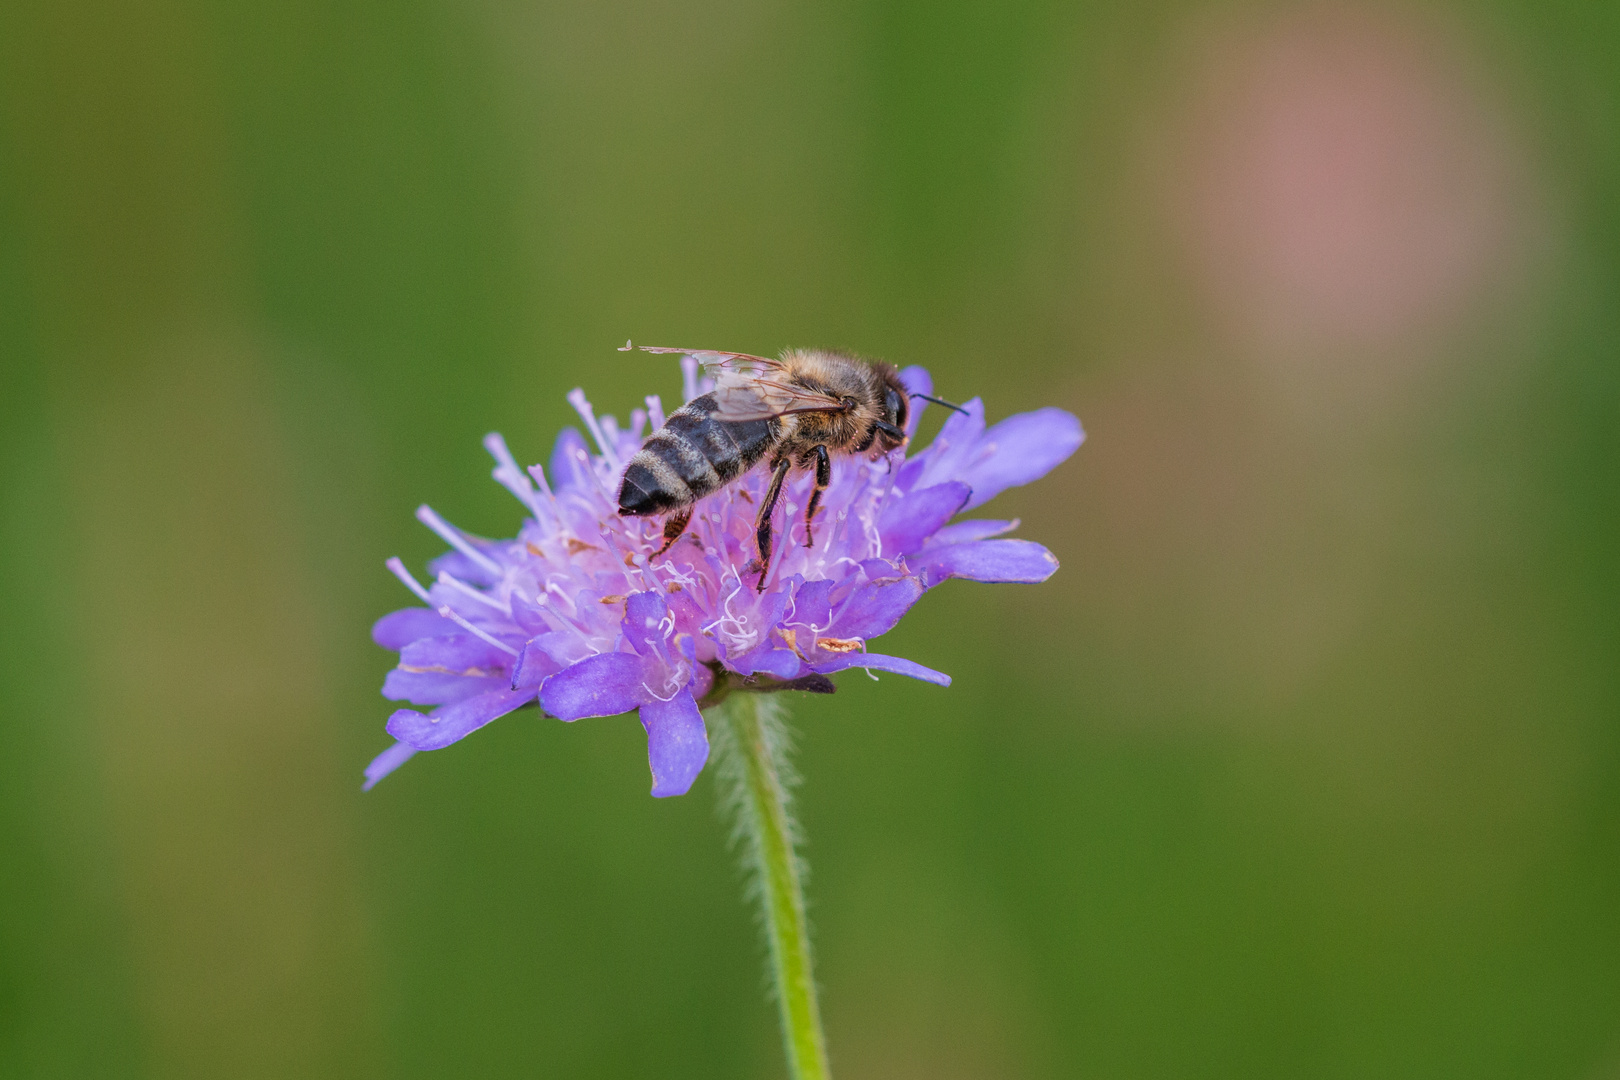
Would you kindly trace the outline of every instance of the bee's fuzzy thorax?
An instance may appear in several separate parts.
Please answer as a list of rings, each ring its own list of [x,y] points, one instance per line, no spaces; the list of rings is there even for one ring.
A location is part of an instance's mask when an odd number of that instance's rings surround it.
[[[874,427],[885,419],[885,393],[891,385],[900,386],[898,376],[891,364],[870,362],[851,355],[825,350],[789,350],[782,355],[782,362],[792,380],[807,388],[851,403],[847,412],[806,412],[786,417],[776,456],[798,461],[823,444],[834,454],[863,452],[872,448]]]

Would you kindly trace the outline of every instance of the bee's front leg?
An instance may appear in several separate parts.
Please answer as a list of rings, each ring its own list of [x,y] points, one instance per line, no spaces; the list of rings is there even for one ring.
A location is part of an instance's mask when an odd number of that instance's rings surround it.
[[[650,558],[656,558],[664,554],[684,533],[689,523],[693,510],[692,504],[678,509],[665,520],[663,528],[664,543]]]
[[[760,569],[760,576],[756,591],[763,592],[768,571],[772,546],[772,531],[771,516],[778,499],[791,462],[784,457],[775,463],[772,478],[756,519],[756,539]]]
[[[816,467],[814,487],[806,510],[805,521],[806,540],[804,546],[808,548],[813,548],[813,523],[823,491],[830,484],[831,474],[830,458],[826,445],[817,445],[809,456],[813,458]],[[809,465],[808,460],[803,463]]]

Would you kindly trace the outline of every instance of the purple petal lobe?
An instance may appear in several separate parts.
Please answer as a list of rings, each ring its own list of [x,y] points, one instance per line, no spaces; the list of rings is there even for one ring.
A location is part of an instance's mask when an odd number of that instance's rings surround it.
[[[412,642],[425,638],[446,636],[459,632],[459,628],[451,621],[442,617],[436,610],[427,608],[406,608],[385,615],[374,624],[372,632],[373,640],[380,646],[397,652]]]
[[[908,493],[903,497],[891,497],[879,517],[878,529],[883,541],[884,554],[891,556],[910,553],[920,548],[925,540],[946,524],[964,505],[973,493],[968,484],[952,481]]]
[[[918,569],[923,569],[931,586],[951,576],[984,582],[1009,583],[1038,583],[1050,577],[1058,567],[1057,559],[1044,547],[1031,541],[1012,539],[996,539],[940,546],[924,552]]]
[[[532,636],[544,633],[551,629],[551,625],[545,617],[543,608],[514,591],[507,598],[513,614],[513,620],[525,634]]]
[[[978,454],[956,477],[972,487],[972,495],[967,504],[968,509],[981,505],[1007,488],[1028,483],[1041,477],[1072,454],[1085,439],[1078,418],[1061,409],[1049,407],[1008,417],[982,434]]]
[[[397,668],[386,673],[381,695],[390,700],[410,702],[421,705],[440,705],[452,703],[509,685],[509,680],[504,676],[474,677],[436,671],[409,671]]]
[[[531,643],[557,664],[555,670],[561,670],[595,654],[588,643],[576,632],[553,631],[540,636]]]
[[[503,671],[511,659],[510,655],[478,637],[459,631],[455,634],[412,642],[401,650],[400,665],[407,668],[441,669],[451,673],[473,676],[492,674]],[[449,620],[441,618],[442,622],[456,625]]]
[[[748,599],[740,600],[735,614],[747,618],[749,625],[764,629],[758,636],[735,654],[723,657],[726,666],[741,674],[750,675],[761,669],[760,662],[770,663],[766,656],[779,648],[769,635],[769,628],[781,625],[790,599],[785,591],[771,591],[754,600],[754,606],[748,611]]]
[[[526,643],[513,669],[510,680],[511,689],[537,690],[544,680],[566,666],[558,662],[546,651],[544,638],[552,635],[543,635]]]
[[[930,446],[904,465],[897,476],[897,484],[907,490],[914,490],[952,480],[967,479],[960,475],[976,454],[984,427],[983,404],[977,397],[963,403],[964,413],[952,412]]]
[[[968,542],[997,536],[1017,528],[1020,523],[1018,519],[1006,520],[979,519],[956,522],[943,527],[933,538],[936,543],[949,544]]]
[[[653,778],[652,795],[656,797],[679,796],[687,792],[708,759],[709,747],[703,719],[690,693],[683,692],[666,702],[655,699],[640,706],[640,718],[648,736],[649,761]]]
[[[419,750],[434,750],[450,745],[490,722],[516,709],[534,698],[532,691],[515,691],[498,689],[438,709],[430,716],[408,709],[396,711],[389,719],[387,729],[389,734]]]
[[[923,581],[916,577],[907,577],[867,583],[854,592],[835,618],[827,637],[868,639],[880,636],[892,628],[924,593]]]
[[[905,576],[905,571],[899,566],[892,562],[882,559],[867,559],[859,562],[859,567],[868,581],[880,581],[898,578]]]
[[[574,720],[585,717],[617,715],[635,708],[652,697],[644,684],[647,680],[646,663],[641,657],[626,653],[603,653],[585,659],[548,679],[541,690],[541,705],[549,715],[564,720]]]
[[[554,491],[587,490],[593,486],[594,482],[581,455],[587,453],[586,444],[580,432],[571,427],[565,427],[559,434],[549,465],[548,471]]]
[[[780,648],[762,649],[749,654],[748,660],[749,674],[766,674],[778,679],[786,680],[799,676],[801,668],[801,659],[791,650]]]
[[[921,366],[913,365],[904,368],[899,372],[901,383],[911,395],[933,393],[933,385],[930,372]],[[906,430],[907,435],[914,437],[923,411],[929,404],[924,401],[916,400],[911,402]]]
[[[382,779],[398,768],[418,752],[415,748],[404,742],[398,742],[377,756],[366,768],[364,774],[366,778],[362,791],[369,791]]]
[[[668,610],[661,594],[650,591],[634,593],[626,601],[626,613],[620,625],[626,638],[634,649],[643,656],[655,655],[664,644],[662,625]]]
[[[910,365],[900,370],[899,374],[902,384],[910,394],[932,394],[934,390],[930,372],[924,367],[917,365]]]
[[[899,674],[938,685],[948,687],[952,681],[949,676],[904,658],[875,653],[851,652],[814,665],[816,670],[823,673],[831,673],[854,667],[866,668]]]
[[[430,571],[436,577],[441,571],[468,583],[489,586],[495,583],[496,577],[487,566],[480,564],[459,551],[452,550],[430,561],[428,565]],[[482,548],[484,543],[468,535],[468,542]]]
[[[783,618],[787,625],[800,625],[819,629],[830,625],[831,612],[830,595],[836,582],[831,579],[820,579],[802,584],[793,595],[791,612]]]

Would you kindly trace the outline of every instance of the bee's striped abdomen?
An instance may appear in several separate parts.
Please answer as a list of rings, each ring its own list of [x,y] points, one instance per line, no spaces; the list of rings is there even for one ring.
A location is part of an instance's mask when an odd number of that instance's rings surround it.
[[[655,515],[688,505],[741,475],[764,455],[772,440],[777,420],[725,421],[714,419],[715,400],[712,395],[701,395],[670,415],[665,425],[645,442],[626,469],[619,496],[621,514]]]

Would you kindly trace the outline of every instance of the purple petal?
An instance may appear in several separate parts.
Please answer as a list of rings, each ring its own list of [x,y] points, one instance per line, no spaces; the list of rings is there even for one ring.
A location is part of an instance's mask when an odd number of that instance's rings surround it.
[[[504,671],[511,659],[510,655],[478,637],[459,631],[455,634],[416,641],[408,644],[401,650],[400,665],[406,668],[443,669],[452,674],[476,676]],[[449,620],[441,618],[441,622],[456,625]]]
[[[706,762],[710,750],[704,722],[691,694],[683,691],[667,702],[654,699],[640,706],[640,719],[648,735],[649,762],[653,778],[652,795],[656,797],[679,796],[687,792]]]
[[[1014,539],[993,539],[930,548],[915,561],[914,568],[923,571],[930,587],[951,576],[984,582],[1009,583],[1038,583],[1050,577],[1058,567],[1058,561],[1047,549],[1031,541]]]
[[[830,660],[812,665],[815,670],[822,673],[831,673],[854,667],[869,668],[899,674],[938,685],[948,687],[952,681],[949,676],[904,658],[874,653],[852,652],[840,655]]]
[[[880,581],[903,577],[907,572],[895,563],[882,559],[873,558],[861,561],[858,565],[868,581]]]
[[[829,625],[831,614],[830,595],[836,582],[828,577],[801,584],[793,594],[791,613],[784,616],[784,625],[801,625],[809,627],[825,627]]]
[[[530,601],[514,590],[507,598],[513,615],[513,620],[524,633],[531,636],[545,633],[552,629],[552,625],[545,615],[544,608],[538,604]]]
[[[362,791],[369,791],[382,779],[394,771],[418,752],[415,747],[403,742],[398,742],[374,758],[364,771],[366,779]]]
[[[662,597],[658,592],[646,591],[632,594],[626,599],[626,613],[621,623],[621,628],[629,644],[642,656],[653,656],[667,651],[661,624],[669,611]]]
[[[616,715],[636,708],[652,696],[645,686],[648,676],[646,659],[631,654],[614,652],[595,655],[579,662],[548,679],[541,690],[540,699],[542,706],[549,715],[568,721],[586,717]]]
[[[743,674],[766,674],[778,679],[786,680],[797,677],[800,673],[802,663],[798,655],[790,650],[782,648],[768,648],[753,651],[737,662],[747,667],[747,671],[738,670]]]
[[[906,387],[909,394],[932,394],[934,390],[930,372],[924,367],[917,365],[910,365],[900,370],[899,374],[902,385]]]
[[[397,652],[409,643],[425,638],[441,637],[460,632],[455,623],[442,617],[436,610],[428,608],[406,608],[385,615],[374,624],[372,631],[373,640],[380,646]]]
[[[914,575],[902,578],[868,583],[856,589],[836,617],[826,635],[831,637],[868,639],[880,636],[892,628],[925,592],[923,582]]]
[[[908,491],[966,477],[959,476],[973,460],[984,426],[983,405],[979,398],[974,398],[964,403],[965,413],[952,412],[930,446],[903,466],[896,479],[896,484]]]
[[[693,666],[693,677],[687,692],[692,694],[696,700],[700,700],[707,696],[714,684],[714,675],[710,668],[702,664],[698,664]]]
[[[594,485],[594,479],[587,470],[587,465],[579,456],[581,452],[588,453],[584,440],[579,431],[571,427],[566,427],[559,433],[549,465],[548,471],[554,491],[587,490]]]
[[[759,638],[743,652],[723,657],[726,666],[743,675],[750,675],[761,669],[759,663],[781,663],[765,660],[769,654],[779,650],[779,645],[770,639],[770,629],[781,625],[790,599],[786,592],[774,590],[756,598],[750,611],[747,599],[739,599],[734,615],[746,618],[751,626],[763,628]]]
[[[578,631],[555,631],[538,636],[530,643],[557,664],[556,670],[560,670],[596,654],[587,640]]]
[[[411,710],[398,710],[388,719],[387,730],[389,734],[419,750],[439,749],[458,741],[479,728],[533,700],[533,691],[513,691],[503,688],[439,708],[430,716]]]
[[[560,662],[548,651],[546,638],[561,637],[565,635],[547,634],[526,643],[512,671],[510,682],[511,688],[537,690],[545,679],[563,669],[567,664]],[[573,640],[579,640],[573,635],[566,635]]]
[[[1077,418],[1062,409],[1050,407],[1009,417],[985,431],[972,462],[956,476],[974,489],[966,509],[981,505],[1007,488],[1028,483],[1041,477],[1072,454],[1084,441],[1084,433]]]
[[[929,371],[921,366],[913,365],[903,368],[899,373],[901,383],[911,395],[933,393],[933,384]],[[906,431],[906,435],[914,437],[920,423],[921,414],[928,404],[924,401],[911,401]]]
[[[948,524],[932,537],[936,543],[946,544],[963,543],[997,536],[1017,528],[1020,523],[1018,519],[1004,520],[975,519]]]
[[[967,484],[955,480],[908,493],[903,496],[891,496],[879,516],[877,528],[882,538],[884,554],[891,556],[910,553],[920,548],[927,539],[942,527],[960,510],[974,492]]]
[[[390,700],[411,702],[420,705],[442,705],[454,703],[495,689],[509,686],[509,679],[503,675],[488,677],[470,677],[451,673],[431,671],[408,671],[397,668],[386,673],[381,695]]]

